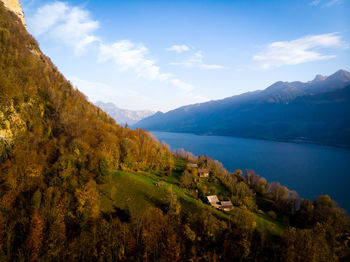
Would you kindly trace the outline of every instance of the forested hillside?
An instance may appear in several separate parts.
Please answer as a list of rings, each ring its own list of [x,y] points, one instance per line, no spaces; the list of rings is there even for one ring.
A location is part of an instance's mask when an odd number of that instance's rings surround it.
[[[312,201],[298,198],[297,193],[277,183],[269,183],[252,171],[228,173],[221,164],[205,156],[196,157],[184,151],[173,153],[144,130],[132,130],[118,126],[111,117],[92,104],[61,75],[50,59],[42,54],[36,41],[30,36],[17,16],[5,8],[0,1],[0,261],[348,261],[350,257],[350,223],[345,211],[327,196],[322,196]],[[233,210],[226,212],[214,208],[204,202],[207,195],[217,195],[220,200],[231,200],[234,206]],[[198,169],[193,164],[209,171],[209,177],[203,178],[198,176]]]

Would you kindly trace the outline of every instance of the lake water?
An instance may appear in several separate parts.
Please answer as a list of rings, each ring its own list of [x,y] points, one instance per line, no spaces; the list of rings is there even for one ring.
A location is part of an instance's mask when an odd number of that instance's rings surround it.
[[[268,182],[277,181],[286,186],[290,189],[298,192],[299,196],[311,199],[323,194],[328,194],[343,208],[350,212],[350,149],[332,147],[309,144],[300,144],[231,137],[213,136],[201,136],[190,134],[162,132],[154,132],[152,134],[158,138],[158,140],[166,142],[173,149],[178,149],[182,148],[197,155],[206,155],[221,162],[227,170],[232,171],[239,169],[253,169],[260,175],[266,178]]]

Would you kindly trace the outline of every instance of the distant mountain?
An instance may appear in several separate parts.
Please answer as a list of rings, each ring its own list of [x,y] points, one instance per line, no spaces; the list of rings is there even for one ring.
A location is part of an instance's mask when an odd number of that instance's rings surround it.
[[[186,106],[164,113],[159,112],[152,116],[140,121],[134,126],[156,131],[185,132],[206,135],[219,135],[258,138],[277,140],[298,141],[350,146],[350,101],[349,89],[350,83],[350,73],[344,70],[340,70],[329,77],[317,75],[313,81],[305,82],[277,82],[264,90],[250,92],[220,100]]]
[[[94,103],[113,118],[115,119],[117,123],[124,125],[126,122],[128,125],[132,125],[145,118],[150,116],[154,114],[155,112],[148,110],[139,111],[135,111],[118,108],[115,104],[111,103],[106,103],[99,101],[98,102]]]

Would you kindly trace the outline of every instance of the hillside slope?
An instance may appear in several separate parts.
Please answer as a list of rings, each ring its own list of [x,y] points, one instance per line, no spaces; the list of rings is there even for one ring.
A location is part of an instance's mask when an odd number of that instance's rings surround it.
[[[293,141],[301,141],[334,145],[350,146],[350,119],[348,115],[342,112],[348,112],[350,104],[349,92],[343,88],[350,86],[350,73],[344,70],[340,70],[329,77],[317,77],[312,81],[306,83],[298,82],[277,82],[266,89],[216,101],[182,107],[165,113],[159,113],[138,122],[135,126],[149,130],[160,131],[183,132],[208,135],[219,135]]]
[[[269,183],[252,171],[229,173],[216,161],[204,156],[196,157],[190,153],[182,151],[171,153],[166,145],[161,144],[146,131],[124,128],[116,124],[112,118],[91,103],[65,79],[47,57],[42,54],[37,43],[28,33],[18,17],[0,3],[0,261],[247,261],[346,261],[350,256],[350,223],[346,213],[327,196],[321,196],[313,201],[298,198],[296,193],[277,183]],[[205,204],[206,195],[217,195],[221,200],[232,201],[234,208],[230,211],[224,212]],[[210,174],[209,178],[199,178],[196,166],[207,169]]]

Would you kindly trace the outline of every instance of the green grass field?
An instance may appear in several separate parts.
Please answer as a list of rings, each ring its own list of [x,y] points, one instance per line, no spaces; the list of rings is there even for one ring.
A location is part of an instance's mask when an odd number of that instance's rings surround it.
[[[225,213],[206,204],[189,191],[183,188],[179,187],[179,175],[180,171],[179,167],[171,176],[165,176],[160,174],[145,172],[130,173],[121,171],[116,171],[105,178],[105,183],[100,185],[100,189],[102,197],[102,211],[107,212],[112,212],[116,209],[123,210],[131,213],[131,215],[136,215],[143,212],[147,207],[157,207],[161,209],[168,206],[168,197],[171,190],[176,196],[181,205],[182,210],[189,213],[195,213],[204,211],[210,211],[216,218],[228,221],[240,208],[236,207],[229,213]],[[258,230],[265,231],[269,234],[279,236],[283,234],[285,226],[277,221],[273,220],[268,216],[264,214],[255,214],[256,218]]]

